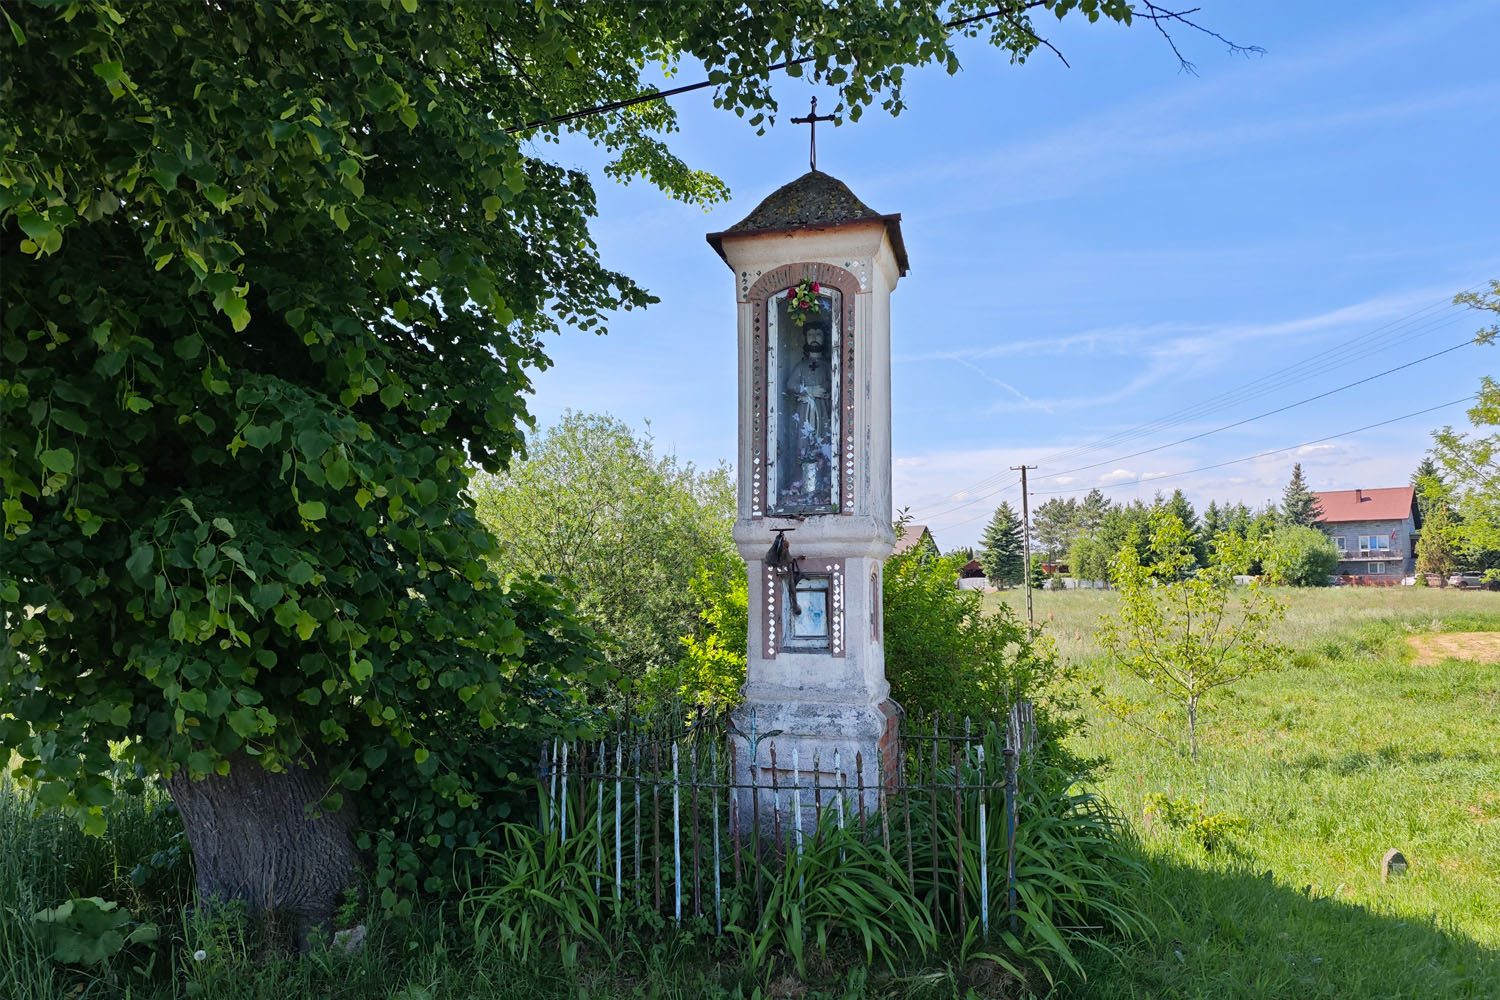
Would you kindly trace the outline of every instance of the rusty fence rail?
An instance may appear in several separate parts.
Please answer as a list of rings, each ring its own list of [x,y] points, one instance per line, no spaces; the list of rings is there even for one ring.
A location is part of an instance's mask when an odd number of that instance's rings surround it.
[[[673,733],[622,728],[595,741],[553,742],[540,753],[541,826],[564,843],[591,853],[593,891],[622,914],[630,907],[648,907],[675,923],[701,917],[717,934],[724,932],[726,906],[758,919],[774,879],[783,877],[788,852],[802,853],[810,838],[853,834],[881,847],[905,874],[908,888],[930,908],[937,926],[963,934],[975,916],[981,936],[989,937],[995,902],[1016,929],[1016,840],[1022,804],[1018,784],[1021,770],[1029,765],[1037,736],[1033,706],[1021,701],[1001,720],[929,717],[905,720],[891,758],[877,761],[873,774],[885,776],[874,788],[867,784],[865,760],[801,761],[798,750],[778,751],[775,733],[747,738],[703,717]],[[749,755],[748,780],[735,780],[732,743]],[[768,762],[770,782],[757,780]]]

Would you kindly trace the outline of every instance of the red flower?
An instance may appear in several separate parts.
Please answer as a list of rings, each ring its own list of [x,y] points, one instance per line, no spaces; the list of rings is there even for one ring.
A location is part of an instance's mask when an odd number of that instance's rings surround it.
[[[818,293],[820,290],[820,285],[816,282],[811,283],[811,291],[814,293]]]

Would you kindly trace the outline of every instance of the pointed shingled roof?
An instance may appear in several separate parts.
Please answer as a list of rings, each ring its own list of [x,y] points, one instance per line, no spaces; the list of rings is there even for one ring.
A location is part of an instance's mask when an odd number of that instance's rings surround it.
[[[728,236],[828,228],[851,222],[870,220],[884,223],[891,241],[900,274],[905,275],[910,268],[901,234],[899,214],[883,215],[868,207],[842,181],[814,169],[771,193],[744,219],[722,232],[709,234],[706,239],[723,258],[722,238]]]

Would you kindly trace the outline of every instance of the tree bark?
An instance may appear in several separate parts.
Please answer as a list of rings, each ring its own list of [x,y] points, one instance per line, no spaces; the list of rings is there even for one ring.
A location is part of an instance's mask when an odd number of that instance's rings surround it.
[[[340,811],[322,814],[313,808],[330,789],[324,769],[313,760],[281,773],[267,771],[254,759],[240,752],[231,757],[229,773],[190,781],[181,771],[165,783],[180,812],[193,851],[198,893],[204,904],[241,899],[251,914],[287,921],[301,947],[309,929],[322,923],[326,928],[342,893],[356,882],[362,861],[351,837],[358,815],[347,795]]]

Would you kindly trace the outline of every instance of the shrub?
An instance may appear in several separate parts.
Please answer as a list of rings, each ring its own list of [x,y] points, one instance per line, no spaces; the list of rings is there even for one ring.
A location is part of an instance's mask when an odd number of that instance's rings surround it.
[[[1276,529],[1270,536],[1267,556],[1262,560],[1264,571],[1271,582],[1295,586],[1327,586],[1338,565],[1338,552],[1330,538],[1323,532],[1315,528],[1296,525],[1290,525]]]
[[[1186,831],[1206,852],[1212,852],[1220,845],[1226,843],[1231,834],[1246,829],[1248,823],[1238,813],[1209,812],[1204,803],[1175,798],[1159,793],[1151,793],[1146,800],[1146,816],[1160,819],[1169,828]]]
[[[676,677],[678,694],[689,703],[715,709],[737,703],[745,679],[748,642],[748,582],[743,572],[730,576],[704,570],[692,579],[688,587],[700,604],[697,628],[681,639],[684,649]]]
[[[985,613],[983,594],[955,587],[958,565],[950,556],[924,561],[903,553],[887,561],[883,578],[885,667],[893,698],[910,712],[937,712],[988,717],[1004,715],[1018,698],[1038,699],[1061,693],[1057,682],[1065,672],[1049,640],[1028,628],[1005,603]]]
[[[474,487],[478,516],[498,537],[495,565],[572,580],[584,620],[606,640],[610,663],[632,679],[679,660],[681,637],[694,629],[701,606],[700,596],[684,581],[711,572],[727,580],[745,573],[730,536],[735,514],[734,483],[727,466],[701,470],[670,455],[657,455],[650,434],[636,435],[627,425],[608,416],[570,412],[530,444],[528,457],[500,475],[479,477]]]

